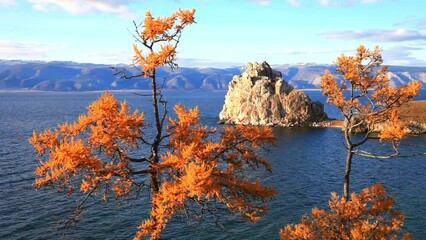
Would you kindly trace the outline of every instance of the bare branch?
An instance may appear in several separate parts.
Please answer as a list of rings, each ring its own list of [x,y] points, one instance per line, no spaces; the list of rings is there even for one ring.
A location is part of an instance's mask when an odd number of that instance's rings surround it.
[[[366,157],[380,159],[387,159],[398,156],[399,152],[396,152],[392,154],[386,155],[377,155],[373,153],[362,150],[353,150],[352,153],[356,155]]]
[[[168,134],[165,134],[167,135],[163,135],[161,138],[161,142],[162,141],[165,139],[170,137],[172,135]]]
[[[146,169],[129,172],[133,175],[148,174],[150,174],[154,172],[153,170],[149,168],[150,169]]]
[[[139,138],[144,144],[148,145],[152,145],[153,143],[146,141],[142,136]]]
[[[148,162],[149,164],[150,160],[148,158],[144,157],[140,158],[128,158],[130,162]]]
[[[144,77],[144,74],[142,73],[131,75],[127,75],[126,70],[128,69],[124,68],[110,67],[110,69],[114,70],[113,75],[119,75],[121,79],[125,79],[129,80],[130,79]]]
[[[426,155],[426,152],[422,153],[418,153],[408,154],[401,155],[399,151],[396,151],[395,153],[387,155],[377,155],[373,153],[365,151],[359,150],[354,150],[353,153],[359,156],[367,157],[370,158],[383,159],[387,159],[395,157],[399,158],[414,157],[418,156],[422,156]]]
[[[63,226],[64,234],[65,234],[70,227],[73,226],[75,227],[77,223],[83,212],[83,206],[89,198],[93,193],[97,187],[96,185],[95,187],[90,190],[88,194],[86,194],[85,198],[78,204],[71,215],[65,219],[60,219],[55,221],[56,224]]]
[[[364,137],[363,139],[358,142],[352,144],[352,145],[354,148],[359,146],[363,144],[369,140],[369,139],[373,139],[370,136],[371,132],[372,133],[371,131],[367,131],[367,132]]]

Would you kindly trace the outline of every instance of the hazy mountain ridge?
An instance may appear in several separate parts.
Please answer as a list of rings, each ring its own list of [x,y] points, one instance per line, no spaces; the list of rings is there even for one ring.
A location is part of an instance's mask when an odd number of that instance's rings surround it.
[[[309,64],[291,65],[273,65],[274,69],[282,72],[284,78],[292,85],[296,88],[320,88],[320,78],[323,74],[325,70],[329,70],[335,74],[336,70],[334,66],[330,65]],[[426,67],[418,67],[396,66],[388,66],[388,73],[391,81],[391,85],[396,86],[402,85],[414,80],[418,80],[422,82],[422,89],[426,89]]]
[[[119,65],[114,66],[98,64],[89,64],[70,62],[52,62],[30,61],[8,60],[0,60],[0,90],[31,90],[54,91],[83,91],[137,89],[144,90],[150,88],[150,81],[146,78],[122,79],[119,76],[113,75],[114,70],[109,67],[126,68],[128,73],[138,73],[138,70],[131,66]],[[244,71],[243,67],[235,67],[222,69],[214,68],[182,68],[177,69],[173,72],[169,72],[168,68],[161,68],[157,70],[158,76],[157,81],[162,85],[164,77],[168,76],[164,84],[165,89],[182,90],[227,90],[229,82],[234,75],[240,74]],[[335,68],[330,65],[304,64],[295,65],[274,65],[273,68],[282,72],[283,78],[296,88],[319,88],[320,78],[326,68],[335,73]],[[413,67],[389,66],[389,73],[392,84],[397,85],[405,84],[415,79],[422,81],[422,88],[426,90],[426,67]]]

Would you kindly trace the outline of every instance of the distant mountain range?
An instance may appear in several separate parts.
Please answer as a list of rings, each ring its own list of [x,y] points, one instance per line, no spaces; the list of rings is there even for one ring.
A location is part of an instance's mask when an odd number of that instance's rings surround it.
[[[150,89],[150,80],[146,78],[123,79],[117,75],[113,75],[114,71],[111,67],[119,69],[125,69],[129,75],[138,73],[138,70],[131,66],[119,65],[112,66],[97,64],[87,64],[71,62],[52,62],[30,61],[8,60],[0,60],[0,90],[30,90],[53,91],[78,91],[113,90],[135,89],[144,90]],[[237,67],[220,69],[216,68],[183,68],[183,67],[171,72],[166,68],[161,68],[157,70],[159,84],[163,84],[163,79],[166,79],[164,83],[164,88],[172,90],[227,90],[229,82],[234,75],[240,74],[244,71],[244,67]],[[335,73],[335,68],[330,65],[306,64],[298,65],[273,65],[272,68],[282,72],[283,78],[296,88],[304,89],[309,88],[319,88],[320,78],[326,68]],[[426,67],[415,67],[389,66],[389,73],[392,85],[399,85],[404,84],[415,79],[422,81],[422,88],[426,90]]]

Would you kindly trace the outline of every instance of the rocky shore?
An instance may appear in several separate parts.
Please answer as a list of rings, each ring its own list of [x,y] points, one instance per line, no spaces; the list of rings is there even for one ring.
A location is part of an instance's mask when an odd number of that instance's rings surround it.
[[[426,134],[426,100],[419,101],[412,101],[407,103],[403,105],[398,108],[400,115],[400,119],[406,123],[405,132],[409,134]],[[318,123],[321,125],[327,127],[334,127],[341,128],[343,125],[343,120],[328,119]],[[376,127],[380,130],[380,125]]]

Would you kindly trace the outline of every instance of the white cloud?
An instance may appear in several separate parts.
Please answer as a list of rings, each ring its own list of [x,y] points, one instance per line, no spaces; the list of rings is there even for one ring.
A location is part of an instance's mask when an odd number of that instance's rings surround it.
[[[352,6],[356,4],[372,4],[377,3],[382,0],[317,0],[318,3],[323,6]]]
[[[26,0],[33,5],[34,9],[45,12],[62,10],[74,14],[78,14],[96,12],[102,12],[117,15],[128,18],[135,18],[135,13],[129,9],[129,5],[132,0]]]
[[[5,6],[10,5],[16,4],[14,3],[17,1],[13,0],[0,0],[0,6],[3,5],[7,5]]]
[[[7,59],[33,59],[42,60],[46,58],[50,52],[54,49],[58,49],[65,46],[60,44],[52,43],[28,42],[19,42],[7,40],[0,40],[0,51],[2,54],[2,58]]]
[[[380,1],[378,0],[361,0],[362,3],[368,3],[366,4],[372,3],[376,3]]]
[[[329,0],[317,0],[320,5],[324,6],[328,6],[332,5],[332,2]]]
[[[358,4],[374,4],[385,0],[315,0],[316,3],[322,6],[327,7],[345,7],[352,6]],[[310,1],[302,0],[286,0],[286,2],[294,6],[295,7],[299,7],[305,4],[306,5],[310,4],[308,2]],[[256,0],[248,0],[249,1],[255,2]],[[257,0],[257,1],[257,2],[261,2],[261,0]],[[271,1],[273,0],[269,1],[267,2],[273,2]]]
[[[208,59],[187,58],[178,58],[177,61],[180,67],[204,67],[219,68],[236,67],[245,66],[246,63],[238,62],[224,61]]]
[[[385,64],[389,65],[404,66],[426,66],[426,59],[420,59],[415,57],[414,54],[417,50],[417,52],[425,51],[425,49],[421,47],[400,46],[396,46],[388,49],[384,49],[382,53],[383,58],[385,62]]]
[[[288,3],[296,7],[300,7],[301,5],[301,0],[286,0],[287,2]]]
[[[415,28],[421,30],[425,30],[426,28],[426,18],[410,18],[412,19],[407,19],[403,21],[395,23],[394,26],[396,27],[407,26],[413,28]]]
[[[422,30],[426,29],[426,18],[421,18],[423,19],[418,19],[416,26],[418,29],[424,29]]]
[[[260,5],[268,5],[272,3],[272,0],[248,0],[249,2],[254,3]]]
[[[112,64],[116,64],[121,63],[130,64],[132,60],[132,52],[130,48],[128,51],[117,49],[113,49],[105,51],[85,50],[80,51],[71,45],[59,43],[51,43],[31,42],[4,40],[0,40],[0,45],[1,59],[18,60],[31,60],[54,61],[71,61],[87,63]],[[69,49],[69,51],[63,52],[62,49]]]
[[[280,56],[295,55],[300,55],[304,56],[313,55],[325,55],[332,54],[337,56],[338,54],[345,53],[351,53],[354,51],[352,50],[344,50],[340,49],[338,50],[334,49],[318,50],[313,50],[309,51],[303,50],[292,50],[284,49],[282,50],[275,50],[267,52],[259,52],[258,55],[274,56],[276,55]]]
[[[355,31],[351,30],[333,31],[325,32],[321,34],[326,36],[330,38],[341,39],[347,39],[351,40],[355,39],[360,40],[366,40],[374,42],[391,42],[414,41],[418,40],[425,41],[426,39],[426,33],[421,31],[401,29],[395,30],[389,30],[371,29],[369,30],[361,30]]]
[[[131,64],[132,62],[133,55],[132,51],[128,50],[130,51],[120,50],[96,51],[92,51],[84,53],[75,57],[72,61],[80,62],[104,64]]]

